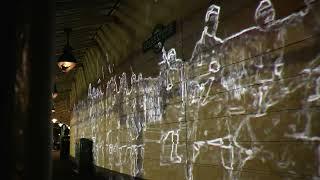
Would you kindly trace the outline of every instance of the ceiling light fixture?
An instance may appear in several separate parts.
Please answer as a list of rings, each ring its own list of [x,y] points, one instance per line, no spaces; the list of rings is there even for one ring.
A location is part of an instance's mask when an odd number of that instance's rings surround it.
[[[53,118],[52,121],[54,123],[58,122],[57,121],[57,119]]]
[[[54,85],[54,92],[52,94],[52,98],[55,99],[58,95],[57,87],[55,83]]]
[[[73,49],[72,48],[70,45],[69,40],[70,32],[72,31],[71,28],[66,28],[64,30],[67,36],[67,43],[64,48],[63,53],[59,58],[57,62],[59,67],[61,70],[61,71],[66,73],[68,72],[76,66],[77,62],[76,58],[75,57],[72,52]]]

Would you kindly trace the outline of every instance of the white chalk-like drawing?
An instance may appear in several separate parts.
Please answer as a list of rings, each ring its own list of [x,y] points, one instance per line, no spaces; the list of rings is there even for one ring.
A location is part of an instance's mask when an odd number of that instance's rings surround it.
[[[94,157],[96,165],[111,169],[118,169],[133,176],[147,176],[150,167],[143,167],[144,161],[158,160],[160,166],[181,165],[185,170],[185,180],[197,179],[193,174],[195,164],[213,164],[227,170],[221,179],[241,179],[241,171],[247,168],[248,162],[252,161],[274,165],[277,171],[295,175],[300,173],[297,165],[302,162],[290,153],[302,151],[313,152],[307,145],[296,148],[290,143],[281,144],[276,152],[265,142],[282,141],[302,141],[306,144],[319,143],[319,125],[316,121],[319,116],[320,82],[320,55],[309,55],[298,67],[294,65],[295,57],[287,55],[289,30],[303,26],[307,16],[312,17],[314,0],[304,0],[306,7],[283,18],[277,18],[275,9],[271,0],[260,0],[253,15],[256,24],[224,38],[220,38],[217,34],[220,13],[223,9],[216,5],[210,5],[204,18],[204,26],[200,39],[196,42],[190,59],[179,59],[175,48],[163,49],[159,75],[155,77],[144,78],[141,74],[132,74],[130,79],[124,72],[121,76],[111,77],[104,88],[89,85],[87,98],[74,105],[71,130],[73,143],[82,136],[94,140]],[[315,178],[319,177],[319,165],[314,172],[313,164],[319,163],[319,158],[314,158],[314,161],[304,167]],[[299,100],[292,99],[297,106],[292,107],[286,102],[299,93]],[[107,69],[110,75],[114,70],[110,64]],[[311,28],[319,34],[318,24]],[[318,145],[315,153],[320,157]],[[319,22],[316,18],[313,22]]]

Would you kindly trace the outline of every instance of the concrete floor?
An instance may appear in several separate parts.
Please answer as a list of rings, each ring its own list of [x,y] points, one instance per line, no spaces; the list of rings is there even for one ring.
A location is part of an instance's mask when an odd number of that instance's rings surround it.
[[[105,178],[95,176],[87,177],[83,177],[78,174],[74,169],[73,171],[72,162],[69,160],[60,160],[59,151],[52,151],[53,167],[53,171],[52,180],[93,180],[102,180]]]

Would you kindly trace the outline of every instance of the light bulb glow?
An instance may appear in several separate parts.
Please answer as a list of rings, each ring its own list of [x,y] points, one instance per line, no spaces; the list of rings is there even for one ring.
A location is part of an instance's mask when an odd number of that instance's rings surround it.
[[[59,61],[58,65],[60,69],[64,72],[68,72],[76,66],[76,63],[72,62],[64,61],[60,62]]]
[[[54,123],[58,122],[57,121],[57,119],[53,118],[52,121]]]
[[[52,93],[52,98],[55,99],[58,95],[58,93]]]
[[[58,124],[60,128],[63,124],[61,123],[60,123]]]

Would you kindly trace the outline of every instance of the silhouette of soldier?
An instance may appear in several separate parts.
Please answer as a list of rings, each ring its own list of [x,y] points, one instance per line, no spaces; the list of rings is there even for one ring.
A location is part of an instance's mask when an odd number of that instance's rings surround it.
[[[293,25],[297,25],[297,24],[302,22],[304,16],[308,14],[310,12],[312,0],[305,0],[306,7],[299,11],[283,18],[281,19],[275,20],[276,12],[271,1],[269,0],[261,0],[256,10],[255,14],[255,18],[256,24],[257,24],[259,29],[264,31],[273,30],[277,30],[280,28],[288,28],[288,26]]]
[[[211,5],[208,9],[205,18],[205,26],[204,28],[200,39],[196,44],[194,49],[190,60],[192,64],[193,63],[198,62],[198,66],[201,66],[204,56],[205,51],[210,51],[214,46],[224,43],[221,39],[216,36],[216,33],[218,28],[220,9],[220,7],[215,5]]]
[[[177,58],[175,48],[174,50],[173,48],[169,50],[167,54],[164,49],[162,49],[163,55],[163,61],[159,63],[160,67],[161,67],[161,71],[160,73],[163,77],[166,88],[167,91],[171,90],[174,84],[174,83],[178,83],[182,81],[183,79],[181,72],[182,70],[182,60]]]

